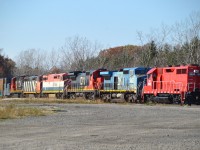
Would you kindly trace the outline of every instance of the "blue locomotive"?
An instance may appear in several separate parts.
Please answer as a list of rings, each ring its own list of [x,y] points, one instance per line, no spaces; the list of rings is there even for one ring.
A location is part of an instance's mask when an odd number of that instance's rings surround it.
[[[146,77],[146,73],[148,72],[150,68],[140,67],[136,67],[134,68],[125,68],[118,71],[108,71],[100,72],[100,75],[104,77],[104,81],[102,86],[103,86],[102,90],[100,90],[100,95],[103,100],[108,102],[112,100],[111,99],[119,98],[124,99],[128,102],[136,102],[139,100],[141,100],[141,94],[143,86],[144,81]]]

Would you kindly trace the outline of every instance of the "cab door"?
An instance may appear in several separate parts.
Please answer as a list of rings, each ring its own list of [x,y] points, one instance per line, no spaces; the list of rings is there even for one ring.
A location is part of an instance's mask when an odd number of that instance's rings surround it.
[[[156,83],[157,79],[157,75],[154,71],[152,74],[152,79],[153,83],[152,86],[153,84],[153,89],[157,89],[157,81]]]
[[[114,77],[114,90],[117,90],[118,88],[118,77]]]

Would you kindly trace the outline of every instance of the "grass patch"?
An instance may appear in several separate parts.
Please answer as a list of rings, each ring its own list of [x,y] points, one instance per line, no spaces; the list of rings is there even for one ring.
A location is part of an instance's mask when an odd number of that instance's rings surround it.
[[[103,101],[99,100],[87,100],[79,98],[77,99],[55,99],[41,98],[35,99],[37,98],[25,98],[21,99],[16,99],[4,100],[0,102],[7,102],[12,101],[14,103],[26,103],[24,104],[36,103],[41,104],[46,103],[50,103],[65,104],[71,104],[69,103],[78,104],[100,104],[104,103]]]
[[[146,105],[151,106],[155,106],[157,103],[150,101],[149,101],[145,103]]]
[[[43,109],[35,108],[22,107],[18,107],[14,104],[11,104],[7,105],[4,106],[2,104],[0,107],[0,119],[9,119],[20,118],[26,116],[43,116],[48,114],[52,112],[53,111]]]

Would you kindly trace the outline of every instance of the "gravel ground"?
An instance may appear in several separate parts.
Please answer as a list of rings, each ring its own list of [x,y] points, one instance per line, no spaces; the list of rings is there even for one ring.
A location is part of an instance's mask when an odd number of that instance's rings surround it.
[[[30,117],[19,119],[0,121],[0,149],[4,150],[7,149],[25,149],[23,150],[32,149],[41,149],[52,150],[56,149],[77,150],[112,150],[153,149],[173,150],[178,149],[183,150],[187,149],[189,150],[193,149],[200,150],[200,106],[184,107],[171,105],[169,106],[165,106],[161,105],[151,106],[136,104],[132,105],[112,104],[45,104],[41,105],[33,104],[30,106],[52,108],[58,110],[57,112],[48,116]]]

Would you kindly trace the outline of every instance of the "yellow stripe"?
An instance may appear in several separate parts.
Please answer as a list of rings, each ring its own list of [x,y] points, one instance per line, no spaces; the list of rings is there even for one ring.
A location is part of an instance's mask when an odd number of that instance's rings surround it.
[[[24,94],[38,94],[40,93],[34,92],[24,92]]]
[[[122,93],[127,92],[132,92],[136,93],[136,90],[100,90],[100,92],[124,92]]]
[[[13,90],[11,91],[9,92],[11,93],[22,93],[22,90]]]
[[[63,91],[44,91],[41,93],[63,93]]]
[[[97,90],[95,89],[89,89],[77,88],[70,88],[72,89],[68,89],[68,91],[71,90]]]
[[[82,91],[95,91],[95,89],[85,89]]]

